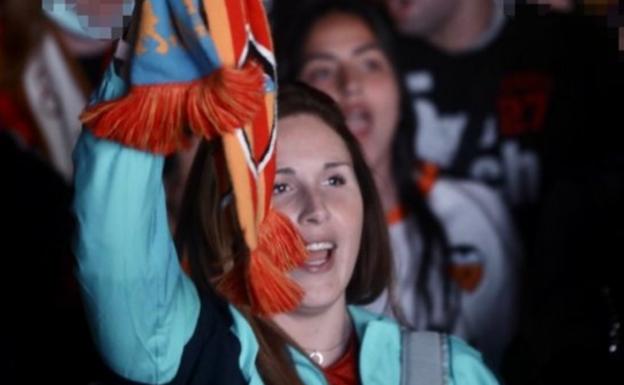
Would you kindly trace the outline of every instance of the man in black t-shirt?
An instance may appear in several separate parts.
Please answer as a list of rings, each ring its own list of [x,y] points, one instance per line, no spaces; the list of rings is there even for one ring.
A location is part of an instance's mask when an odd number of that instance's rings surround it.
[[[435,164],[446,175],[482,181],[498,189],[510,205],[528,250],[532,252],[534,235],[542,196],[551,180],[583,163],[582,159],[599,152],[606,113],[604,85],[610,81],[605,70],[608,40],[581,18],[546,11],[543,6],[507,6],[508,2],[493,0],[385,0],[401,34],[400,41],[401,60],[405,70],[405,81],[416,117],[415,151],[421,160]],[[593,138],[586,137],[590,131]]]
[[[483,181],[501,191],[513,207],[523,210],[536,203],[541,189],[543,132],[546,113],[552,93],[553,77],[542,51],[536,54],[530,51],[548,49],[528,44],[510,44],[509,40],[518,40],[513,34],[523,35],[523,31],[516,31],[515,24],[506,20],[502,6],[490,0],[444,0],[440,1],[412,1],[412,7],[405,6],[399,10],[393,6],[397,1],[388,1],[399,28],[404,34],[400,40],[406,85],[411,97],[417,123],[414,147],[420,159],[438,166],[444,174]]]

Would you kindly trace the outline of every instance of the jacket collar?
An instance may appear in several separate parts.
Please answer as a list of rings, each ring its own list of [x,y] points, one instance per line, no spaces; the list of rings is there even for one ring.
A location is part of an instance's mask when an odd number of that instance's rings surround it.
[[[359,343],[359,372],[362,385],[398,385],[400,381],[401,366],[400,355],[401,350],[400,343],[400,329],[396,323],[387,318],[370,312],[358,306],[349,306],[348,308]],[[306,384],[327,384],[319,367],[297,349],[289,348],[297,371]]]
[[[362,385],[399,385],[401,369],[401,343],[400,330],[397,323],[383,316],[372,313],[358,306],[349,306],[348,308],[359,343],[359,372]],[[239,365],[248,380],[260,379],[255,364],[259,346],[256,339],[249,325],[244,318],[234,307],[230,306],[234,321],[232,331],[238,338],[241,343],[241,354],[239,358]],[[327,383],[320,368],[304,354],[291,346],[289,349],[298,374],[304,383],[310,385],[326,385]]]

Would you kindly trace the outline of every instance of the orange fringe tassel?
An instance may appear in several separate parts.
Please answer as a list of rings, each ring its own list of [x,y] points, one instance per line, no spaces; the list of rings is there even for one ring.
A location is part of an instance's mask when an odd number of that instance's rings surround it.
[[[116,141],[129,146],[156,153],[168,154],[187,147],[189,143],[189,129],[194,133],[210,139],[225,132],[230,132],[249,123],[264,104],[264,83],[263,72],[258,64],[251,62],[241,69],[222,68],[212,73],[207,77],[188,83],[149,85],[132,87],[127,95],[119,99],[90,106],[81,114],[81,120],[86,126],[91,128],[96,136]]]
[[[269,210],[259,228],[259,237],[256,252],[264,254],[270,259],[271,263],[277,267],[281,272],[289,271],[303,264],[307,258],[304,242],[288,218],[274,210]]]
[[[246,275],[238,267],[231,270],[221,281],[218,286],[218,290],[236,305],[250,305],[253,313],[261,315],[267,315],[292,311],[298,306],[304,294],[301,288],[288,277],[285,273],[304,263],[307,256],[303,241],[288,219],[271,209],[267,214],[259,230],[258,246],[252,252],[246,267]]]
[[[251,256],[248,271],[248,279],[252,313],[260,315],[268,315],[287,312],[294,310],[300,303],[304,293],[302,289],[293,281],[268,261],[268,255],[254,252]]]

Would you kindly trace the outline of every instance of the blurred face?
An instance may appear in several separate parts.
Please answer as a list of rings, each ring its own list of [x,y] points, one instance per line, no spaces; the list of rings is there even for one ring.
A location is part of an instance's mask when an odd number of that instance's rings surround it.
[[[279,120],[279,134],[277,144],[277,169],[272,201],[274,208],[288,217],[304,239],[309,258],[305,264],[289,274],[303,289],[305,293],[299,312],[318,312],[335,304],[346,305],[345,290],[351,278],[359,250],[363,221],[363,202],[350,155],[343,141],[336,133],[317,117],[302,113]]]
[[[89,17],[89,23],[95,27],[110,27],[110,21],[115,17],[120,17],[123,12],[124,0],[75,0],[76,6],[76,10],[79,15],[85,15]],[[108,20],[108,24],[104,23]]]
[[[130,16],[134,7],[135,0],[57,0],[51,1],[43,1],[42,8],[51,14],[59,17],[60,22],[71,30],[81,35],[95,39],[115,39],[120,37],[123,31],[124,23],[127,25]],[[72,28],[67,23],[74,19],[81,28],[77,31],[76,27]]]
[[[359,141],[369,166],[374,169],[381,163],[390,159],[391,144],[398,125],[400,105],[400,94],[395,73],[390,62],[382,50],[376,37],[362,20],[354,16],[341,13],[333,13],[320,20],[312,27],[303,49],[303,65],[299,76],[302,81],[329,94],[339,105],[345,117],[349,128]]]
[[[397,29],[408,35],[420,36],[425,37],[443,28],[445,23],[451,16],[453,12],[458,6],[458,0],[386,0],[387,7],[390,14],[394,19]]]

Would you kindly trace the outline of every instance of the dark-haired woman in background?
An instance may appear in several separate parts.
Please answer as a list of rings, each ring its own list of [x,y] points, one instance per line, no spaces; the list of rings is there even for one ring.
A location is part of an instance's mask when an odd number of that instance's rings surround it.
[[[397,282],[393,289],[379,298],[370,308],[403,318],[416,328],[458,333],[483,351],[489,363],[497,368],[505,347],[513,333],[515,321],[516,275],[518,247],[504,205],[497,194],[481,184],[439,176],[435,167],[417,162],[413,152],[414,122],[396,64],[392,30],[380,10],[355,1],[320,1],[300,9],[301,16],[288,25],[277,25],[275,29],[280,77],[287,81],[299,79],[329,94],[340,106],[349,128],[358,140],[373,174],[387,219],[396,267]]]

